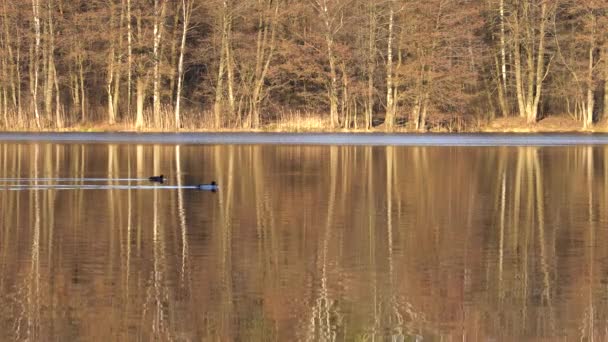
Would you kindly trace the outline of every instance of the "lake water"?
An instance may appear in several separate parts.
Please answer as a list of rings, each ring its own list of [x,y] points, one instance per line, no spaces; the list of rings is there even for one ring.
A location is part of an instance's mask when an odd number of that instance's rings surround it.
[[[170,145],[26,143],[0,143],[0,340],[90,341],[147,340],[210,341],[493,341],[604,340],[608,337],[608,148],[600,146],[536,147],[291,146],[283,145]],[[185,187],[214,180],[221,186],[218,192],[201,191]],[[147,181],[147,176],[165,174],[169,181],[160,187]]]

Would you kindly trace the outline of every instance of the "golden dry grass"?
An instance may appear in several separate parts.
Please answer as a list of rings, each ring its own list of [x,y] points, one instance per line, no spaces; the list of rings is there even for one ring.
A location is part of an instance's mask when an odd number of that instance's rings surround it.
[[[555,115],[544,118],[533,124],[528,124],[524,118],[520,117],[514,117],[498,118],[480,127],[479,131],[495,133],[503,132],[518,133],[556,133],[579,132],[608,132],[608,127],[605,121],[598,122],[592,127],[588,129],[583,129],[582,122],[578,121],[567,115]]]
[[[280,113],[273,119],[263,123],[261,127],[254,129],[242,127],[236,119],[228,120],[223,128],[216,129],[213,112],[209,111],[195,111],[187,110],[182,113],[181,127],[176,129],[174,119],[173,109],[169,107],[162,107],[158,122],[154,122],[152,111],[146,111],[144,115],[145,121],[143,127],[136,128],[133,118],[125,118],[114,124],[109,124],[102,119],[85,122],[71,122],[66,120],[64,127],[59,128],[54,120],[42,118],[39,127],[32,115],[19,115],[15,112],[10,111],[5,115],[0,116],[0,129],[4,131],[47,131],[70,132],[174,132],[178,131],[187,132],[340,132],[387,132],[384,125],[378,126],[369,131],[363,128],[363,123],[359,122],[358,128],[340,128],[332,129],[328,114],[294,111]],[[608,120],[596,123],[591,129],[584,130],[580,122],[567,115],[556,115],[545,118],[530,126],[523,118],[515,117],[497,118],[488,122],[472,120],[467,123],[459,122],[450,122],[454,127],[444,123],[430,126],[429,132],[478,132],[501,133],[584,132],[608,132]],[[390,132],[405,133],[417,132],[406,126],[397,126]]]

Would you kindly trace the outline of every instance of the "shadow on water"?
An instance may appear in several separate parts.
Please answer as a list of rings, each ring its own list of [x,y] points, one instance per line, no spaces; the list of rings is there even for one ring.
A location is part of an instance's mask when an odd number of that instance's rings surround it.
[[[608,149],[603,147],[441,147],[162,145],[0,144],[0,296],[0,340],[324,340],[488,340],[607,339],[608,305],[605,285],[608,281]],[[217,193],[194,191],[188,185],[215,178],[223,189]],[[161,185],[146,182],[148,175],[165,173],[170,183]]]

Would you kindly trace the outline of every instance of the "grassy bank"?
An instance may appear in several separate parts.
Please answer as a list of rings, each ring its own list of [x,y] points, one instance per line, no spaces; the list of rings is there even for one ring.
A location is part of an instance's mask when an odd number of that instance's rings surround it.
[[[261,124],[260,128],[249,128],[241,122],[234,120],[227,122],[220,128],[215,128],[211,112],[197,114],[185,115],[180,129],[176,129],[173,122],[165,121],[155,124],[149,120],[145,123],[143,127],[138,129],[132,120],[122,120],[114,124],[110,124],[102,120],[95,120],[84,123],[78,122],[64,122],[62,127],[58,127],[54,121],[41,121],[40,127],[33,121],[6,120],[12,123],[0,126],[1,130],[9,132],[39,131],[44,132],[194,132],[284,132],[288,133],[307,132],[351,132],[356,133],[379,132],[412,133],[421,133],[404,121],[397,125],[390,131],[386,129],[381,119],[374,120],[373,129],[366,129],[363,121],[359,119],[356,125],[353,121],[349,127],[332,128],[328,115],[294,112],[281,114]],[[582,123],[567,115],[547,116],[534,124],[528,124],[524,118],[518,117],[507,117],[484,121],[483,120],[453,121],[442,119],[430,120],[424,132],[446,133],[453,132],[515,133],[572,132],[608,132],[608,122],[604,121],[596,123],[591,129],[583,129]],[[166,118],[171,116],[163,115],[161,117]]]

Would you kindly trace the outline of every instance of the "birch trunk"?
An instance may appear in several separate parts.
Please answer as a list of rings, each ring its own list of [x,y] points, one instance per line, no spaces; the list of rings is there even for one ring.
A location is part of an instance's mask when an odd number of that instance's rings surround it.
[[[369,7],[369,38],[368,55],[367,78],[367,104],[365,120],[365,129],[368,130],[372,128],[374,101],[374,80],[376,48],[376,19],[375,6],[373,2],[370,2]]]
[[[116,112],[113,89],[112,87],[114,82],[115,74],[117,66],[115,65],[116,61],[116,48],[115,44],[114,37],[111,38],[110,47],[107,63],[106,87],[107,103],[107,107],[108,123],[113,125],[116,121]],[[114,29],[115,17],[114,4],[112,0],[109,5],[110,7],[110,11],[109,26],[112,31]]]
[[[159,1],[163,0],[154,0],[154,17],[153,40],[153,108],[153,121],[155,126],[159,123],[160,107],[160,95],[159,97],[160,85],[159,53],[160,43],[160,39],[159,35],[160,29],[160,24],[159,20],[160,12]]]
[[[389,19],[387,53],[387,98],[386,109],[385,126],[387,130],[393,129],[394,124],[395,111],[394,100],[393,75],[393,39],[394,17],[393,0],[389,0]]]
[[[153,41],[153,67],[154,71],[153,82],[153,114],[155,127],[160,124],[160,86],[161,78],[160,71],[161,65],[160,46],[162,39],[163,27],[166,4],[166,0],[154,0],[154,25],[153,32],[154,36]]]
[[[172,18],[173,28],[171,36],[171,42],[169,51],[170,57],[169,65],[171,69],[169,80],[169,84],[168,89],[170,93],[170,97],[169,102],[174,105],[174,96],[176,93],[177,81],[178,75],[179,51],[181,40],[181,34],[183,30],[183,26],[178,25],[180,16],[183,16],[182,1],[176,1],[174,14]]]
[[[52,110],[53,94],[53,89],[55,89],[55,124],[57,128],[63,128],[63,121],[61,116],[59,86],[56,69],[54,56],[55,54],[55,47],[54,26],[52,9],[53,7],[53,0],[48,0],[48,26],[49,31],[48,56],[49,60],[48,64],[48,80],[47,99],[49,108]]]
[[[603,108],[603,117],[604,119],[608,118],[608,58],[608,47],[604,47],[603,51],[605,55],[604,60],[604,89]]]
[[[275,5],[271,19],[269,20],[263,17],[261,13],[260,23],[264,28],[258,35],[258,46],[256,60],[256,64],[254,84],[252,94],[251,102],[252,106],[251,110],[252,122],[252,127],[257,129],[260,125],[260,114],[259,109],[263,96],[263,88],[266,77],[276,46],[276,28],[278,16],[279,5],[279,1],[275,1]],[[272,2],[268,1],[268,6],[272,5]],[[268,27],[270,27],[270,34],[268,31]]]
[[[140,77],[137,79],[136,90],[136,101],[137,105],[136,116],[136,120],[135,125],[137,129],[143,128],[144,124],[144,119],[143,110],[145,97],[146,83],[147,83],[144,77]]]
[[[516,40],[514,44],[514,65],[515,71],[516,93],[518,107],[519,117],[525,117],[526,110],[525,109],[525,101],[523,89],[522,73],[521,62],[521,48],[519,40],[520,34],[520,21],[516,13],[514,20],[514,35]]]
[[[21,68],[19,67],[21,64],[21,46],[19,36],[19,32],[16,44],[17,51],[16,52],[15,73],[16,79],[15,83],[17,96],[17,100],[16,104],[17,108],[17,113],[19,124],[22,119],[22,111],[21,88]]]
[[[81,54],[78,58],[79,70],[80,89],[81,93],[80,99],[81,109],[81,119],[83,122],[87,120],[86,111],[86,102],[84,82],[84,73],[83,58]]]
[[[132,18],[131,11],[131,0],[127,0],[127,62],[127,116],[131,119],[132,94],[132,66],[133,62],[132,51],[132,27],[131,22]]]
[[[338,113],[337,108],[338,104],[337,91],[337,75],[335,63],[335,58],[333,52],[333,37],[328,33],[326,36],[329,63],[330,65],[330,85],[328,91],[329,95],[330,107],[330,115],[331,127],[334,128],[338,126]]]
[[[52,55],[50,38],[50,34],[48,30],[48,21],[47,26],[45,32],[46,33],[43,42],[45,42],[43,49],[43,72],[44,76],[43,93],[43,98],[45,113],[47,120],[50,120],[52,117],[52,103],[53,77],[51,65],[52,63]]]
[[[33,82],[30,82],[30,88],[34,110],[35,119],[37,127],[40,128],[41,127],[39,110],[38,107],[38,93],[39,71],[39,57],[41,41],[41,34],[40,11],[40,5],[39,0],[32,0],[33,14],[34,27],[35,35],[35,39],[32,56],[32,70]]]
[[[230,18],[227,0],[223,0],[221,19],[222,25],[221,30],[220,57],[218,67],[218,75],[215,92],[214,113],[214,122],[215,128],[219,128],[222,124],[223,105],[224,97],[224,78],[226,73],[226,69],[229,69],[228,74],[228,83],[231,111],[234,109],[234,106],[231,81],[232,73],[231,67],[229,61],[230,57],[229,34],[231,27],[229,23]]]
[[[529,124],[538,121],[538,112],[542,89],[542,86],[545,74],[545,62],[544,58],[545,38],[545,31],[547,8],[547,3],[542,1],[541,10],[541,17],[537,58],[536,75],[536,88],[534,94],[534,99],[531,110],[529,111],[527,120]],[[527,97],[532,98],[532,93]]]
[[[497,86],[498,94],[498,100],[501,112],[501,115],[504,117],[508,116],[508,112],[509,112],[507,103],[506,98],[506,89],[507,89],[504,83],[502,82],[501,69],[499,65],[498,59],[499,58],[495,57],[495,61],[497,73],[498,82]]]
[[[514,48],[514,61],[516,84],[516,93],[518,104],[519,115],[524,118],[530,124],[538,121],[538,113],[540,101],[542,93],[542,86],[546,74],[545,49],[545,33],[547,18],[547,3],[543,1],[540,7],[540,21],[538,28],[538,34],[535,33],[537,29],[533,26],[535,22],[530,9],[530,5],[527,1],[522,8],[523,12],[515,14],[513,29],[516,42]],[[526,66],[526,79],[524,80],[524,71],[521,64],[522,57],[522,43],[524,47]]]
[[[186,42],[189,22],[192,9],[192,1],[188,0],[182,0],[182,19],[183,21],[179,60],[178,65],[178,73],[175,110],[175,128],[177,129],[181,128],[180,105],[181,101],[181,94],[184,70],[184,58],[186,46]]]
[[[13,49],[13,42],[10,37],[14,34],[16,34],[9,29],[9,22],[7,4],[7,0],[3,1],[4,12],[3,21],[5,50],[7,51],[6,64],[7,79],[9,84],[7,85],[11,90],[12,108],[19,113],[18,91],[17,91],[20,78],[15,76],[16,72],[19,68],[19,60],[15,61],[15,55]],[[17,56],[19,53],[19,32],[16,33],[17,39]]]
[[[215,102],[213,105],[214,120],[215,128],[219,128],[222,124],[223,105],[224,93],[224,76],[226,65],[226,49],[225,47],[228,43],[228,2],[224,0],[222,7],[222,23],[220,55],[220,59],[218,69],[217,82],[215,86]]]
[[[234,62],[232,52],[232,19],[231,14],[228,18],[226,36],[226,41],[224,46],[225,50],[227,78],[228,96],[228,101],[230,112],[230,116],[233,116],[235,113],[235,107],[234,84]]]
[[[499,8],[500,20],[500,38],[501,60],[501,76],[502,86],[505,91],[507,88],[507,84],[506,61],[506,48],[505,17],[504,0],[500,0]],[[502,114],[505,115],[505,113]]]
[[[114,48],[112,48],[109,54],[108,59],[108,67],[106,81],[107,104],[108,124],[115,124],[115,114],[113,97],[112,86],[114,74]]]
[[[590,128],[593,124],[594,98],[593,75],[594,54],[595,44],[591,42],[588,53],[588,61],[587,86],[587,92],[586,96],[587,98],[586,103],[587,101],[586,107],[583,128],[586,129]]]

